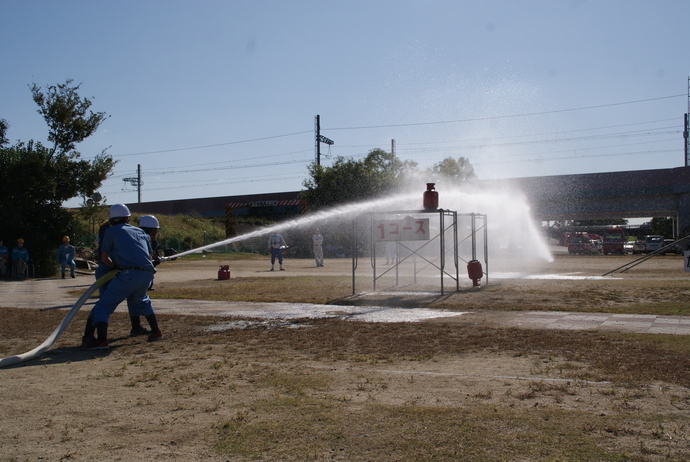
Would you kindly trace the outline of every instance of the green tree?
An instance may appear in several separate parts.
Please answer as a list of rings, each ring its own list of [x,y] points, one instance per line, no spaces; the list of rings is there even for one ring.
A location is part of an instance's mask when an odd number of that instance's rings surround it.
[[[451,183],[461,183],[467,181],[477,179],[474,169],[469,160],[463,157],[456,159],[451,157],[447,157],[440,162],[434,165],[429,169],[429,173],[438,176],[451,180]]]
[[[306,189],[302,191],[301,197],[306,203],[309,211],[314,211],[335,206],[342,204],[375,199],[385,196],[398,190],[408,174],[416,172],[416,162],[403,162],[393,154],[380,149],[375,149],[370,151],[366,157],[360,161],[339,157],[335,161],[331,167],[323,167],[312,163],[309,168],[310,176],[304,183]],[[351,249],[351,230],[347,227],[335,226],[328,230],[322,226],[323,230],[327,233],[329,246],[340,247],[340,252],[349,253]],[[361,242],[354,245],[358,248],[362,248],[365,244]],[[309,237],[305,237],[306,244],[302,247],[308,248]]]
[[[72,85],[73,79],[68,79],[64,84],[50,85],[44,94],[41,88],[34,83],[31,87],[33,99],[40,108],[37,112],[43,116],[49,128],[48,140],[53,142],[52,155],[62,156],[73,151],[76,145],[93,134],[108,116],[103,112],[88,111],[93,103],[88,99],[82,98],[77,94],[81,84]]]
[[[651,234],[664,236],[666,238],[674,238],[673,227],[673,219],[666,217],[653,217],[650,223],[651,229]]]
[[[301,192],[302,199],[306,201],[310,210],[315,210],[340,204],[372,199],[386,195],[398,189],[404,176],[416,167],[415,162],[403,162],[393,154],[380,149],[373,149],[361,162],[339,156],[331,167],[325,167],[312,163],[309,167],[310,178],[304,181],[305,190]]]
[[[6,130],[10,126],[3,119],[0,125],[0,195],[3,199],[3,205],[0,209],[0,236],[11,248],[17,238],[22,237],[36,267],[36,275],[47,276],[54,274],[55,268],[54,253],[63,235],[72,235],[76,229],[73,215],[62,206],[65,201],[75,197],[88,197],[101,186],[116,164],[105,149],[89,161],[81,159],[81,154],[75,150],[76,144],[90,136],[107,116],[103,113],[85,114],[91,104],[90,100],[81,98],[77,93],[79,86],[72,86],[69,79],[65,84],[48,87],[48,94],[42,94],[40,88],[34,84],[31,89],[34,98],[49,127],[49,139],[53,144],[52,149],[32,140],[7,146]]]
[[[2,119],[0,119],[0,147],[1,147],[7,144],[8,142],[6,135],[8,128],[9,130],[9,125],[6,120]]]

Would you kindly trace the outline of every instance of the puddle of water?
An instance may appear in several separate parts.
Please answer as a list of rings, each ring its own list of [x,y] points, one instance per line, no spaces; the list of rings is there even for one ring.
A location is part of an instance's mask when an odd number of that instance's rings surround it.
[[[601,280],[622,279],[602,276],[589,276],[574,274],[544,274],[540,275],[529,275],[524,278],[528,279],[549,280]]]
[[[239,321],[235,321],[213,325],[205,328],[206,331],[218,332],[228,330],[242,330],[260,327],[265,328],[283,327],[292,328],[312,327],[307,324],[288,323],[271,321],[251,321],[241,320]]]
[[[582,275],[581,273],[549,274],[533,274],[513,273],[509,273],[492,273],[491,277],[495,279],[522,279],[545,280],[608,280],[623,279],[609,276],[600,276]]]
[[[270,309],[245,309],[237,311],[226,311],[218,313],[217,316],[230,317],[256,318],[266,320],[262,322],[242,321],[235,321],[214,326],[208,329],[214,330],[241,329],[253,327],[259,324],[266,325],[275,325],[275,321],[284,320],[338,318],[355,321],[384,323],[401,322],[419,322],[425,320],[444,317],[452,317],[467,314],[467,312],[454,312],[434,310],[422,308],[405,308],[373,307],[369,306],[363,307],[301,304],[286,304],[271,304]]]

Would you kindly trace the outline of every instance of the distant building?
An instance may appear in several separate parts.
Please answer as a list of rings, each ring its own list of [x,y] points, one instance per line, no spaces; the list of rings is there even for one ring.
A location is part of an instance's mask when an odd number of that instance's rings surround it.
[[[136,214],[189,215],[195,215],[208,218],[227,216],[229,212],[234,217],[273,217],[282,219],[301,214],[302,210],[302,203],[299,197],[301,192],[297,191],[235,196],[231,196],[161,201],[127,204],[131,212]]]

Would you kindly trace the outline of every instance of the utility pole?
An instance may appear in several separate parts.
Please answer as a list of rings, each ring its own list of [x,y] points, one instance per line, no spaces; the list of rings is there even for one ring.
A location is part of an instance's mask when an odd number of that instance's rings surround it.
[[[395,155],[395,146],[396,144],[395,139],[391,139],[391,153],[394,157]]]
[[[143,184],[141,177],[141,166],[142,165],[138,164],[137,169],[137,177],[124,178],[122,182],[128,183],[133,186],[137,187],[138,195],[138,199],[137,203],[141,203],[141,187]]]
[[[684,130],[683,134],[684,138],[684,143],[685,165],[686,167],[690,165],[690,138],[689,134],[690,128],[690,77],[688,77],[688,112],[685,113],[684,120]]]
[[[141,203],[141,188],[142,184],[141,175],[141,166],[142,165],[138,164],[137,172],[137,176],[138,196],[138,203]]]
[[[321,155],[320,148],[320,144],[324,143],[328,145],[332,145],[335,143],[326,137],[320,134],[320,115],[315,115],[315,146],[316,164],[320,167],[320,159]]]

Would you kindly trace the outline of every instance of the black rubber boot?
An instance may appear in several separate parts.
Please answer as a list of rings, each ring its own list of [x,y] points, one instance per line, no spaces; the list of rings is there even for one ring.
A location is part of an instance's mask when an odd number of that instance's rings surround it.
[[[154,332],[159,330],[159,325],[158,327],[157,319],[155,314],[150,315],[146,316],[146,318],[150,327],[151,331]]]
[[[146,335],[150,334],[150,330],[147,329],[141,326],[141,321],[139,316],[130,316],[131,323],[132,327],[130,331],[130,336],[134,337],[137,336]]]
[[[107,338],[108,324],[104,322],[99,322],[95,324],[95,325],[97,333],[97,339],[100,341],[107,340]]]
[[[146,317],[149,324],[151,328],[151,332],[148,337],[147,342],[154,342],[162,339],[162,333],[159,328],[155,314],[153,314]]]
[[[83,343],[87,343],[92,340],[95,339],[95,331],[96,329],[93,323],[93,319],[90,317],[88,317],[87,320],[82,341]]]
[[[109,346],[107,338],[107,334],[108,324],[104,322],[95,323],[95,328],[98,338],[93,338],[93,332],[94,326],[90,317],[87,321],[87,328],[85,332],[85,336],[83,339],[81,348],[87,350],[105,350],[109,349]]]

